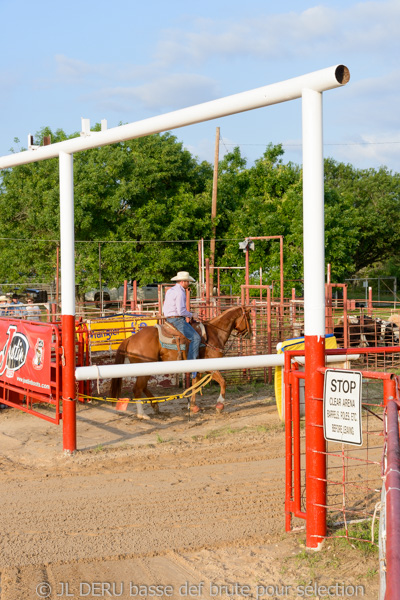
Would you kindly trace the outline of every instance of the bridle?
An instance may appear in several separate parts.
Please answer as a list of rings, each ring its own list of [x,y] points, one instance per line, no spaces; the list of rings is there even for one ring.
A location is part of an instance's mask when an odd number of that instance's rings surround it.
[[[250,336],[251,332],[251,325],[245,307],[241,306],[242,314],[235,328],[236,332],[235,338],[243,338],[248,335]],[[212,345],[208,342],[204,342],[206,346],[214,350],[227,352],[234,342],[234,338],[229,346],[221,348]],[[238,332],[237,328],[242,320],[243,318],[245,321],[245,330]],[[219,329],[225,333],[227,333],[227,331],[219,327],[218,328],[214,325],[211,325],[213,327]]]
[[[241,306],[242,310],[242,313],[241,320],[244,319],[245,321],[245,328],[241,332],[237,331],[236,337],[240,337],[243,338],[246,336],[251,334],[251,325],[249,320],[248,315],[244,306]],[[240,322],[241,321],[239,321],[238,326]]]

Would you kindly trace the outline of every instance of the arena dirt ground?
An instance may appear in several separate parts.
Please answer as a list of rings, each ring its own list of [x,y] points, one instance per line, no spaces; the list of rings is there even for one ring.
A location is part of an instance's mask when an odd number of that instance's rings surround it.
[[[186,400],[177,400],[161,405],[162,415],[138,421],[134,405],[125,412],[116,412],[112,405],[96,403],[78,406],[78,452],[73,457],[62,454],[62,428],[14,409],[0,410],[1,509],[0,600],[123,598],[225,599],[260,598],[378,598],[378,556],[365,554],[344,541],[327,541],[320,553],[306,551],[304,530],[286,534],[284,524],[284,431],[276,410],[271,386],[228,387],[228,402],[224,412],[218,416],[214,410],[219,388],[210,386],[199,401],[203,411],[188,420]]]

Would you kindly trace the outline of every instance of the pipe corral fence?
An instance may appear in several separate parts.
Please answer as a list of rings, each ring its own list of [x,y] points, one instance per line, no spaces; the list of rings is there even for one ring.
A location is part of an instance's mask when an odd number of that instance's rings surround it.
[[[303,159],[304,302],[305,366],[305,401],[309,423],[322,422],[321,404],[318,399],[322,397],[324,377],[321,369],[325,367],[325,285],[323,137],[322,112],[322,92],[346,85],[350,77],[349,69],[343,65],[336,65],[312,73],[224,98],[99,132],[90,132],[86,126],[81,137],[29,150],[0,158],[0,170],[52,158],[59,158],[60,192],[61,303],[62,308],[61,323],[62,345],[59,349],[61,360],[61,384],[63,439],[64,453],[73,453],[76,449],[76,382],[98,377],[98,371],[92,377],[87,366],[76,366],[75,345],[76,332],[75,328],[74,197],[73,153],[235,114],[296,99],[302,99]],[[324,483],[306,493],[315,500],[307,509],[307,547],[318,548],[326,534],[326,521],[320,518],[320,505],[324,505],[325,493]],[[196,363],[196,370],[223,370],[232,367],[233,362],[243,368],[254,366],[269,367],[276,357],[260,355],[209,360],[201,367]],[[152,372],[166,370],[180,372],[192,370],[195,365],[177,363],[144,365],[140,366],[140,374],[150,368]],[[325,455],[309,451],[306,457],[308,477],[315,482]],[[108,377],[132,376],[139,373],[137,365],[108,366]],[[318,451],[326,447],[323,432],[318,426],[309,431],[308,445]]]

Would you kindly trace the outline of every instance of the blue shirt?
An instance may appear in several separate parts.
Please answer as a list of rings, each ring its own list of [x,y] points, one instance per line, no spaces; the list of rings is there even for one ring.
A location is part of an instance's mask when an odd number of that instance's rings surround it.
[[[21,302],[17,301],[18,302],[9,304],[8,311],[9,309],[9,315],[15,318],[20,318],[24,316],[25,316],[25,308]]]
[[[187,317],[191,318],[193,314],[186,309],[186,291],[178,282],[175,286],[167,290],[163,307],[164,316],[169,317],[173,317],[180,316]]]

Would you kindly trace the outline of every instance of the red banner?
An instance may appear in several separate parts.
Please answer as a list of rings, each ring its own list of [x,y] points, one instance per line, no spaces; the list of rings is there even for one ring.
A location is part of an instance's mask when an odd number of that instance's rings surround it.
[[[51,355],[51,347],[55,345],[52,339],[54,328],[48,324],[42,324],[18,320],[0,319],[0,381],[43,394],[50,395]]]

